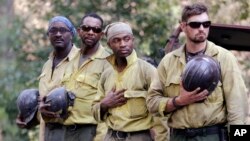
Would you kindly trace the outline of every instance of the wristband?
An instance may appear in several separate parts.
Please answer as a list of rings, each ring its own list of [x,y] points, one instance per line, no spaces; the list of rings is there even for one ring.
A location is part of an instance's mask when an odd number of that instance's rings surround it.
[[[176,103],[176,98],[179,96],[175,96],[172,101],[174,107],[177,109],[181,108],[183,106],[181,106]]]

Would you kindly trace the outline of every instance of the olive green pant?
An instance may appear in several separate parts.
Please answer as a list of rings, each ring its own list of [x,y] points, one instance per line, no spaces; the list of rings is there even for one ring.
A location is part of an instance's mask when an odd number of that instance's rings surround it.
[[[113,136],[112,133],[111,129],[110,131],[109,129],[105,137],[104,141],[153,141],[152,136],[151,138],[150,132],[146,133],[148,132],[143,133],[133,134],[128,133],[128,136],[124,138],[117,138],[117,136]]]
[[[188,137],[184,135],[176,134],[171,134],[170,137],[170,141],[220,141],[220,137],[219,134],[214,134],[203,136]]]
[[[96,131],[97,125],[93,125],[89,124],[90,125],[82,125],[79,127],[74,128],[74,126],[72,127],[66,127],[65,136],[65,140],[63,141],[93,141],[95,136],[96,136]]]
[[[45,129],[45,141],[93,141],[96,134],[96,125],[87,124],[79,125],[73,126],[75,125],[69,126],[65,126],[58,124],[46,124]]]
[[[45,127],[45,141],[64,141],[64,138],[65,130],[62,124],[54,123],[56,124],[52,123],[50,124],[46,124]]]

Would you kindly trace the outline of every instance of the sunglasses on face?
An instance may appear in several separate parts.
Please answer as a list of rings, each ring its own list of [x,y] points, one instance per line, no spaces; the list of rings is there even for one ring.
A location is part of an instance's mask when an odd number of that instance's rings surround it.
[[[83,26],[80,26],[83,31],[88,32],[91,30],[96,33],[101,33],[102,31],[103,30],[99,27],[93,27],[85,25],[81,25]]]
[[[188,25],[192,28],[200,28],[201,24],[204,28],[207,28],[211,26],[211,21],[206,21],[204,22],[188,22],[187,25]]]
[[[61,28],[57,28],[53,27],[49,29],[48,32],[48,33],[53,34],[57,34],[59,31],[62,35],[63,34],[67,32],[70,32],[70,30],[62,27]]]

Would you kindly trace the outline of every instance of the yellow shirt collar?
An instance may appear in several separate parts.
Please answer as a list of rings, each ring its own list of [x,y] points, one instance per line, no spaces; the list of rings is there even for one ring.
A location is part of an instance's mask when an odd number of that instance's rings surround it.
[[[136,51],[133,49],[132,53],[128,56],[126,58],[127,63],[127,67],[128,67],[134,63],[134,61],[135,63],[138,58],[137,57]],[[113,54],[107,57],[108,62],[114,67],[115,65],[116,67],[115,62],[115,55]]]
[[[71,61],[76,55],[79,50],[79,48],[77,48],[74,44],[70,52],[67,56],[66,59],[69,61]],[[55,58],[55,53],[53,52],[51,52],[48,59],[51,60],[53,60],[54,56]]]
[[[96,59],[104,59],[108,56],[109,56],[108,52],[106,51],[104,47],[100,44],[97,50],[97,51],[89,58],[93,60]]]
[[[209,41],[207,41],[207,47],[205,53],[205,54],[210,56],[214,56],[219,53],[217,47],[216,49],[215,44]],[[173,52],[174,55],[183,58],[181,57],[185,57],[185,48],[184,50],[185,45],[182,45],[180,48]]]

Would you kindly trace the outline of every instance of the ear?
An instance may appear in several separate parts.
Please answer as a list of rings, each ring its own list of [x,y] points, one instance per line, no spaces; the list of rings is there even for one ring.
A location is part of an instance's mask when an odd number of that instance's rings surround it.
[[[100,35],[101,39],[104,35],[104,32],[101,32]]]
[[[77,30],[78,35],[80,35],[81,31],[80,27],[79,29],[78,27]]]
[[[110,48],[110,45],[109,41],[107,41],[107,44]]]
[[[134,43],[135,38],[136,37],[132,36],[132,40]]]
[[[180,22],[180,26],[182,31],[185,32],[186,28],[187,27],[186,22]]]

